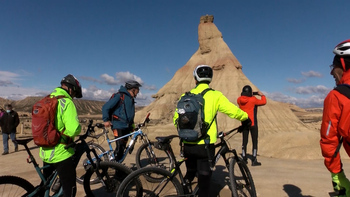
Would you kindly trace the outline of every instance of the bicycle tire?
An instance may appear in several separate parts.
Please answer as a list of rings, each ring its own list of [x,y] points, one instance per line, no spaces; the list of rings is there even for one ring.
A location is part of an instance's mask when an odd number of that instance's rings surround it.
[[[121,184],[117,192],[117,197],[123,197],[146,196],[155,196],[159,197],[170,196],[184,196],[183,188],[179,181],[176,177],[169,179],[172,175],[168,170],[162,169],[158,167],[146,167],[137,170],[133,172],[128,176],[126,178]],[[158,176],[159,181],[155,182],[153,181],[149,181],[148,178],[149,174],[152,174],[152,176]],[[138,183],[142,185],[142,187],[139,187]]]
[[[256,197],[256,190],[252,176],[249,169],[244,161],[239,157],[237,162],[236,159],[232,157],[230,160],[229,169],[230,187],[232,194],[233,197],[239,197],[243,196],[252,197]]]
[[[137,169],[138,169],[150,166],[154,166],[159,167],[168,171],[173,170],[175,158],[172,158],[172,157],[167,151],[158,149],[154,147],[154,143],[150,142],[154,154],[151,153],[153,152],[149,149],[149,145],[146,143],[141,145],[137,151],[136,156],[136,163]]]
[[[35,188],[31,183],[24,179],[19,177],[13,176],[0,176],[0,196],[15,197],[22,196],[26,196],[35,190]]]
[[[89,181],[92,175],[97,176],[94,170],[95,169],[90,168],[86,173],[84,176],[84,184],[83,182],[85,192],[88,197],[99,196],[107,197],[110,196],[116,196],[116,193],[118,188],[121,183],[132,171],[131,169],[119,163],[110,161],[101,161],[99,165],[99,171],[102,175],[104,177],[100,177],[98,178],[98,182],[97,184],[93,184]],[[103,180],[103,183],[100,181]],[[108,175],[108,177],[105,176]]]
[[[89,160],[85,157],[84,156],[83,158],[84,154],[80,159],[78,164],[76,168],[76,182],[80,184],[83,184],[84,178],[85,172],[86,174],[86,169],[90,166],[85,163]],[[104,153],[106,152],[104,148],[98,144],[92,142],[88,142],[89,148],[91,149],[95,149],[98,156],[99,155],[103,155],[100,159],[103,161],[108,161],[109,159],[107,154],[103,154]],[[92,185],[98,182],[99,181],[96,177],[92,177],[90,181]]]

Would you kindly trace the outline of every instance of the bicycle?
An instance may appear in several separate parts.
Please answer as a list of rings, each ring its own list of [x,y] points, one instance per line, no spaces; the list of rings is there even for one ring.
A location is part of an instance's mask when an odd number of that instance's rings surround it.
[[[29,149],[28,144],[34,138],[27,138],[25,139],[17,139],[18,144],[23,145],[29,156],[26,163],[32,163],[41,180],[41,184],[34,187],[30,182],[20,177],[10,175],[0,176],[0,192],[1,196],[16,197],[20,196],[35,197],[33,196],[57,197],[63,195],[63,191],[59,179],[57,172],[55,171],[46,179],[42,171],[50,165],[45,165],[40,167]],[[121,164],[115,162],[103,161],[98,159],[89,166],[86,166],[86,172],[84,177],[88,181],[84,181],[84,190],[88,197],[95,195],[95,190],[98,190],[98,195],[105,196],[112,195],[114,196],[121,182],[126,176],[132,172],[132,170]],[[91,152],[96,158],[97,156],[95,149],[91,149],[85,139],[88,137],[90,129],[83,135],[79,136],[79,139],[68,145],[64,148],[74,147],[76,150],[74,157],[75,164],[85,152],[88,160],[92,161]],[[97,189],[90,186],[90,179],[93,174],[97,176],[100,187]],[[91,120],[88,129],[93,125]],[[106,195],[101,193],[106,192]]]
[[[180,168],[181,164],[187,159],[185,158],[176,162],[174,167],[171,172],[155,167],[148,167],[137,170],[128,175],[124,181],[121,184],[117,192],[117,196],[123,197],[130,196],[195,196],[198,191],[198,184],[192,191],[192,185],[186,181]],[[218,135],[220,142],[214,146],[220,148],[216,154],[213,161],[213,165],[214,167],[217,163],[221,156],[229,173],[230,186],[229,186],[233,197],[246,196],[256,197],[256,191],[252,176],[246,164],[241,157],[239,157],[235,149],[230,149],[226,137],[239,128],[235,128],[225,133],[221,131]],[[173,138],[177,138],[177,135],[171,135],[166,137],[157,137],[159,148],[167,149],[173,152],[170,143]],[[227,154],[234,155],[231,157],[227,157]]]
[[[140,138],[142,145],[138,149],[136,153],[136,165],[137,169],[139,169],[148,166],[147,165],[160,167],[170,171],[174,165],[175,157],[169,154],[169,152],[158,149],[153,148],[155,142],[151,142],[141,128],[145,126],[150,120],[149,118],[150,114],[149,112],[146,117],[142,123],[137,125],[137,129],[131,133],[112,140],[109,139],[108,134],[108,130],[101,124],[99,124],[99,128],[102,128],[102,133],[98,135],[90,137],[97,139],[103,135],[104,135],[109,146],[109,150],[105,151],[100,145],[93,142],[89,142],[89,146],[95,149],[98,153],[99,158],[105,161],[115,161],[114,148],[113,150],[112,144],[113,142],[126,138],[132,137],[124,152],[123,156],[120,160],[115,162],[122,163],[128,154],[132,154],[133,150],[138,138]],[[80,161],[78,165],[77,172],[77,177],[76,179],[78,183],[82,184],[84,179],[85,167],[91,164],[90,160],[85,159]],[[91,184],[97,183],[98,179],[93,178],[90,180]],[[94,126],[90,127],[91,133],[94,132]],[[93,160],[97,160],[94,157]]]

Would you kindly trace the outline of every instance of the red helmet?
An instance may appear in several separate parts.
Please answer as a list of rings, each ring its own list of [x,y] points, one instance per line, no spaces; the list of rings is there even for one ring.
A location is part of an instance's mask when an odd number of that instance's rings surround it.
[[[333,65],[337,65],[342,66],[344,72],[348,70],[349,70],[350,64],[350,40],[346,40],[340,43],[334,48],[333,52],[335,55],[334,59],[333,60]]]
[[[333,53],[340,56],[350,56],[350,39],[348,40],[346,40],[340,43],[334,48]]]

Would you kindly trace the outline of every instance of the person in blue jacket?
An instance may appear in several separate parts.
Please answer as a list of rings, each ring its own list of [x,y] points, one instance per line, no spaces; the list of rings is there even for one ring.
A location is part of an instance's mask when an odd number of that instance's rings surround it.
[[[126,135],[132,132],[135,127],[134,123],[135,109],[135,102],[134,100],[139,92],[141,85],[139,82],[132,80],[125,82],[125,86],[121,86],[118,92],[112,95],[110,99],[103,105],[102,110],[102,117],[105,127],[112,127],[113,133],[115,138],[122,137],[120,136]],[[115,152],[116,161],[118,161],[122,158],[127,142],[128,138],[124,138],[116,141],[116,147]]]

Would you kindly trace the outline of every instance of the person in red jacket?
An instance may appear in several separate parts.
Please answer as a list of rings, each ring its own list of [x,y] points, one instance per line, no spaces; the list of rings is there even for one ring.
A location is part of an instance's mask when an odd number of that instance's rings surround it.
[[[249,131],[251,132],[251,135],[253,144],[253,148],[252,152],[253,152],[252,166],[259,166],[262,164],[261,163],[257,161],[258,135],[257,111],[257,106],[261,106],[266,104],[266,99],[265,95],[261,92],[260,91],[256,92],[254,92],[254,95],[262,96],[260,100],[254,96],[253,96],[253,92],[251,86],[247,85],[243,87],[241,95],[237,100],[237,102],[239,106],[243,111],[247,112],[248,116],[252,121],[251,125],[248,129],[244,130],[243,131],[242,153],[243,160],[247,163],[246,147],[247,147]]]
[[[320,144],[325,166],[329,170],[331,174],[334,191],[338,193],[338,196],[350,196],[350,182],[346,177],[342,167],[341,157],[340,159],[339,149],[342,143],[346,152],[350,157],[350,99],[346,97],[346,93],[350,93],[350,40],[346,40],[335,47],[333,51],[335,55],[331,67],[332,69],[330,73],[334,78],[337,88],[329,92],[324,101],[324,104],[322,122],[320,131],[321,137]],[[337,89],[341,87],[345,88],[345,92],[341,93]]]

